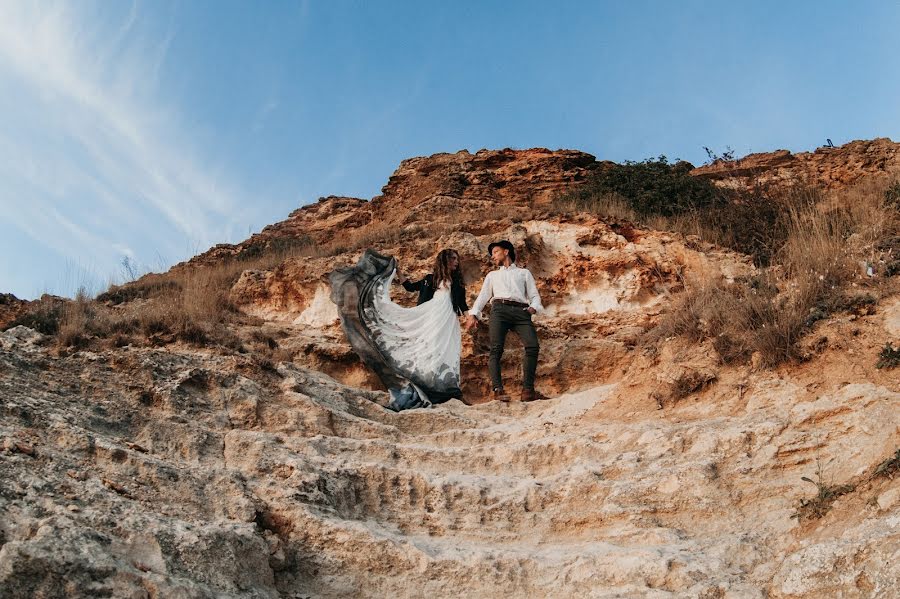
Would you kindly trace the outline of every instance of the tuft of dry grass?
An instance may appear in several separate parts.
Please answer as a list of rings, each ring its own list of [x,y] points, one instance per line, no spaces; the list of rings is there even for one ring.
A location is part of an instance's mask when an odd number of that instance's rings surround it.
[[[900,473],[900,449],[897,449],[893,455],[880,463],[873,471],[872,477],[884,477],[892,479],[898,473]]]
[[[828,513],[834,503],[838,498],[855,490],[855,486],[850,484],[840,485],[829,485],[823,482],[819,474],[819,480],[815,481],[807,477],[801,477],[801,480],[816,485],[817,489],[816,495],[810,498],[800,500],[798,507],[792,517],[798,519],[799,521],[817,519],[821,518]]]
[[[892,344],[889,342],[884,346],[879,354],[879,359],[876,364],[876,368],[883,369],[891,369],[900,366],[900,347],[894,348]]]
[[[63,309],[57,334],[57,343],[66,347],[79,347],[84,345],[91,333],[95,333],[106,329],[108,323],[103,312],[95,310],[84,288],[80,288],[77,292],[73,301],[66,304]]]
[[[732,283],[721,281],[704,281],[698,284],[686,284],[687,291],[679,297],[674,307],[651,334],[650,341],[673,336],[685,336],[696,341],[709,338],[723,363],[747,361],[756,354],[762,365],[771,366],[798,356],[797,344],[807,323],[808,313],[805,302],[810,298],[803,296],[791,296],[780,292],[774,279],[770,275]]]

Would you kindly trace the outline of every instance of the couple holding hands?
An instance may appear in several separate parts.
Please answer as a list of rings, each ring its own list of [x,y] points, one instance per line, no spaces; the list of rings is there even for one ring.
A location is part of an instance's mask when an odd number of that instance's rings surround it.
[[[519,335],[525,347],[521,401],[548,399],[533,388],[540,344],[531,317],[543,308],[533,275],[530,271],[517,265],[515,248],[508,240],[501,240],[488,245],[488,253],[496,269],[488,273],[473,307],[468,308],[458,252],[445,248],[436,256],[433,272],[415,282],[397,275],[396,260],[371,250],[366,251],[356,266],[338,269],[331,273],[332,299],[338,306],[342,326],[352,346],[366,364],[376,372],[391,394],[391,409],[398,410],[428,406],[454,398],[463,399],[460,385],[461,323],[470,331],[477,327],[482,310],[490,303],[491,311],[488,322],[490,343],[489,372],[492,383],[492,400],[511,401],[503,386],[500,363],[507,334],[511,330]],[[406,290],[419,293],[417,307],[405,308],[390,300],[390,284],[397,277]]]

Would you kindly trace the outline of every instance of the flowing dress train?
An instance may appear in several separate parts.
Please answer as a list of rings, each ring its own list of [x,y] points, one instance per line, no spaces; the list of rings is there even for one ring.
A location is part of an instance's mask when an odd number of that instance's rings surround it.
[[[431,300],[414,307],[402,307],[390,299],[391,282],[396,273],[396,259],[368,249],[355,266],[337,269],[330,274],[331,298],[338,307],[342,327],[351,345],[366,365],[373,369],[391,393],[393,409],[424,406],[462,397],[460,382],[461,331],[452,303],[449,287],[443,286],[436,290]]]

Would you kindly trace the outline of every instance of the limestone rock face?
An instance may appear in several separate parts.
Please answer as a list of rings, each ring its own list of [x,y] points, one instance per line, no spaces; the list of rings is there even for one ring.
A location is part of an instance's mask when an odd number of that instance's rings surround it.
[[[300,364],[326,372],[346,384],[379,384],[362,369],[340,331],[336,311],[329,300],[327,274],[335,268],[354,263],[368,246],[398,258],[401,274],[416,279],[431,271],[435,255],[444,247],[458,250],[471,305],[490,266],[486,250],[491,241],[508,238],[518,249],[518,262],[534,272],[547,311],[536,319],[542,341],[541,377],[548,393],[590,385],[608,375],[665,306],[666,295],[680,290],[684,276],[723,276],[728,279],[749,274],[754,269],[747,258],[686,238],[584,216],[560,216],[545,206],[553,196],[581,185],[589,174],[604,165],[582,151],[508,150],[463,152],[410,159],[401,163],[380,195],[370,202],[332,196],[293,212],[287,220],[271,226],[239,245],[217,247],[182,267],[202,266],[274,245],[287,245],[303,236],[315,240],[316,249],[300,256],[288,256],[274,268],[246,269],[231,290],[230,297],[244,312],[274,322],[295,325],[284,346],[296,350]],[[465,391],[477,398],[487,393],[489,382],[481,374],[486,368],[488,338],[485,326],[473,335],[465,335],[462,368]],[[520,378],[521,347],[514,337],[504,358],[504,370],[514,392]],[[416,298],[397,285],[392,294],[396,302],[412,305]]]
[[[0,327],[12,322],[21,314],[27,309],[27,302],[19,299],[14,295],[9,293],[0,293]]]
[[[489,213],[489,221],[502,213],[514,216],[516,207],[548,204],[553,197],[579,185],[594,171],[604,165],[591,155],[580,151],[536,148],[524,150],[480,150],[474,154],[465,150],[452,154],[444,153],[404,160],[383,188],[382,194],[369,202],[356,198],[329,196],[296,210],[284,221],[268,226],[239,245],[221,244],[190,260],[192,266],[214,263],[230,257],[246,257],[273,247],[288,247],[306,238],[319,245],[337,242],[372,223],[380,227],[392,227],[401,235],[403,225],[443,217],[452,220],[459,214],[464,218]]]
[[[0,333],[0,347],[10,350],[16,349],[20,349],[24,351],[35,351],[38,344],[44,339],[44,335],[32,329],[19,325],[9,329]]]
[[[736,373],[720,372],[716,383],[660,408],[642,385],[656,385],[649,373],[674,367],[675,352],[662,352],[655,367],[637,359],[626,377],[540,402],[467,406],[455,400],[434,409],[392,413],[382,408],[387,394],[345,386],[319,372],[286,362],[262,371],[247,357],[214,355],[189,349],[123,349],[55,357],[39,344],[29,348],[0,346],[0,389],[4,412],[0,434],[0,586],[4,597],[345,597],[417,597],[452,592],[461,596],[654,597],[891,597],[900,581],[895,554],[900,543],[898,479],[870,478],[871,471],[900,444],[900,397],[895,380],[844,366],[843,352],[801,371],[738,379]],[[837,499],[824,519],[808,522],[791,518],[800,501],[816,493],[801,477],[856,486]],[[879,325],[864,322],[863,340]]]
[[[813,152],[792,153],[786,150],[750,154],[738,160],[721,160],[692,170],[691,175],[712,179],[719,185],[750,188],[757,184],[778,184],[803,183],[835,189],[851,185],[867,177],[900,173],[900,145],[887,138],[879,138],[872,140],[859,140],[835,147],[821,147]]]
[[[373,200],[382,209],[414,206],[431,197],[446,196],[522,205],[527,202],[546,203],[555,195],[582,181],[600,165],[592,155],[573,150],[561,150],[553,151],[541,148],[525,150],[481,150],[473,154],[465,150],[452,154],[441,154],[404,160],[390,178],[381,195]]]
[[[900,447],[900,383],[895,371],[875,368],[878,351],[900,331],[898,293],[886,293],[872,310],[819,322],[820,349],[809,361],[770,371],[720,364],[710,346],[663,338],[652,351],[641,341],[691,277],[735,279],[755,273],[750,259],[689,237],[594,218],[556,213],[546,205],[552,195],[580,184],[600,163],[580,152],[537,150],[441,154],[405,161],[374,201],[332,196],[299,210],[240,244],[218,246],[175,269],[210,267],[235,258],[254,265],[236,273],[229,299],[259,321],[232,325],[234,336],[268,338],[287,359],[174,344],[159,348],[57,351],[46,336],[18,326],[0,334],[0,595],[4,597],[401,597],[448,596],[722,598],[894,597],[900,585],[900,476],[875,473]],[[398,257],[403,275],[424,276],[439,248],[452,247],[460,253],[470,304],[488,270],[487,244],[509,238],[537,280],[546,310],[535,317],[541,348],[537,387],[554,399],[531,403],[487,403],[487,327],[463,337],[462,380],[469,407],[455,400],[429,410],[387,412],[388,397],[345,342],[328,295],[327,272],[355,261],[367,246]],[[521,376],[521,344],[511,335],[503,361],[504,376],[514,396]],[[810,159],[780,154],[765,164],[773,177],[801,171]],[[821,493],[830,501],[820,519],[804,518],[799,507]],[[285,253],[274,265],[252,261],[272,248]],[[872,165],[846,160],[845,173],[868,171]],[[416,299],[398,286],[392,296],[409,306]],[[864,147],[890,149],[882,139]]]

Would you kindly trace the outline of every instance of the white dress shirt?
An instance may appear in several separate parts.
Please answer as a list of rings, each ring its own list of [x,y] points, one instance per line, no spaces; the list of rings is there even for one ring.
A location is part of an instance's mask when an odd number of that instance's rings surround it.
[[[479,318],[483,309],[490,300],[497,299],[506,299],[516,301],[525,304],[539,312],[544,310],[533,275],[528,269],[519,267],[514,262],[507,267],[503,265],[498,269],[488,273],[485,279],[481,290],[469,314]]]

